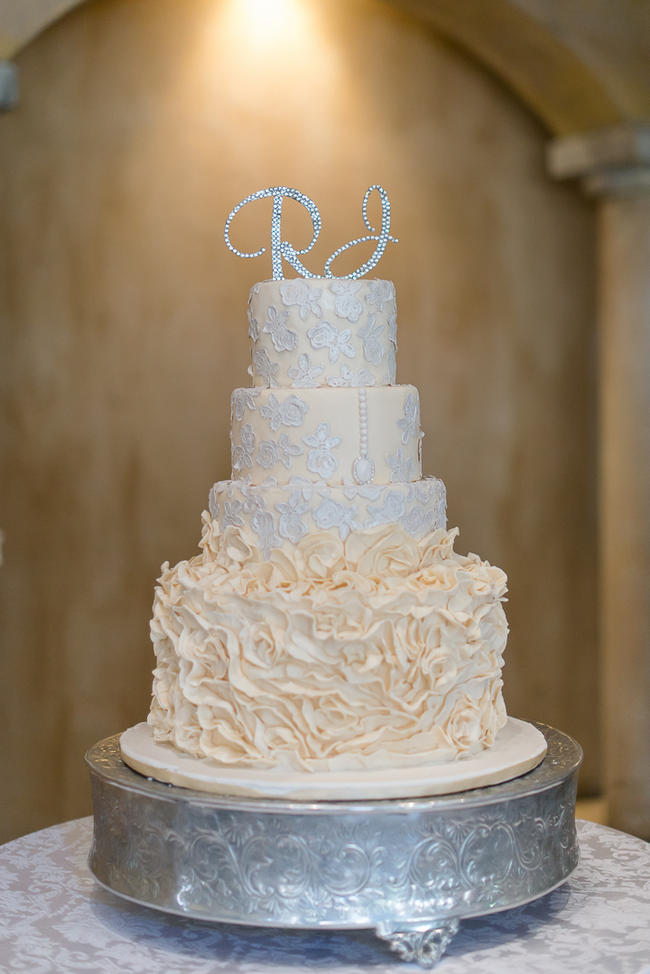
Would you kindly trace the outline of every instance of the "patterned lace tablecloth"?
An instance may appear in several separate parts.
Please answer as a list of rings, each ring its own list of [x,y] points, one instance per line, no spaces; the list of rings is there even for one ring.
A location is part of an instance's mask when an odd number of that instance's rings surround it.
[[[372,931],[319,932],[254,929],[186,920],[128,903],[100,887],[89,873],[86,862],[92,834],[92,818],[84,818],[34,833],[0,847],[0,971],[30,974],[133,974],[312,974],[315,970],[339,974],[390,974],[418,970],[394,957]],[[578,823],[582,862],[566,884],[532,904],[482,918],[465,920],[436,970],[442,974],[590,974],[650,974],[650,844],[603,826],[582,821]]]

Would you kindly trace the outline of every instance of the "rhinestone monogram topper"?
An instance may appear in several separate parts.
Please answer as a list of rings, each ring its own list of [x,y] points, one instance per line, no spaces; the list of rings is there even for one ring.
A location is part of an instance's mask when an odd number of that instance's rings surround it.
[[[333,261],[344,252],[360,244],[376,240],[375,251],[358,269],[342,277],[356,279],[363,276],[379,262],[388,242],[398,242],[396,238],[390,235],[390,202],[386,191],[378,184],[369,187],[364,196],[362,207],[363,222],[369,233],[345,244],[332,253],[326,261],[323,275],[313,274],[300,260],[300,256],[309,252],[317,241],[322,225],[321,216],[317,206],[311,199],[296,189],[285,186],[270,187],[251,194],[234,207],[227,218],[224,231],[226,245],[235,254],[244,258],[255,258],[267,252],[265,246],[251,253],[242,252],[233,245],[230,239],[230,227],[235,216],[244,206],[256,200],[273,197],[273,206],[271,228],[271,254],[273,279],[283,279],[283,258],[301,277],[310,278],[321,276],[328,278],[336,277],[331,268]],[[313,232],[311,241],[307,247],[299,250],[282,238],[281,226],[283,201],[285,197],[295,200],[307,209],[312,222]],[[382,212],[380,230],[376,231],[368,217],[368,200],[374,190],[379,194]]]

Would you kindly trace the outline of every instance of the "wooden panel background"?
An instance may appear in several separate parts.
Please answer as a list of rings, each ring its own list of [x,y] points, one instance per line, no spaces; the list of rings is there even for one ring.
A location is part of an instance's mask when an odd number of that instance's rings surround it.
[[[598,788],[598,752],[595,606],[594,217],[591,206],[570,187],[553,184],[544,174],[545,133],[502,86],[415,21],[374,0],[303,0],[282,30],[250,31],[241,0],[92,0],[57,23],[18,56],[22,96],[17,110],[0,118],[0,318],[2,322],[0,524],[6,537],[0,579],[0,706],[4,717],[1,840],[90,811],[83,752],[95,740],[145,718],[152,660],[147,628],[153,585],[161,562],[193,555],[209,486],[229,473],[228,416],[231,387],[247,383],[246,300],[250,284],[269,275],[269,262],[237,260],[222,245],[222,226],[231,205],[257,188],[281,182],[299,187],[319,203],[326,227],[311,266],[361,230],[360,202],[367,184],[380,181],[390,193],[399,245],[389,249],[379,271],[398,285],[399,378],[420,386],[426,471],[447,481],[450,523],[462,526],[459,550],[473,550],[508,570],[510,637],[505,674],[509,712],[555,724],[578,737],[587,751],[581,786],[586,793]],[[268,229],[269,203],[241,218],[241,246],[257,247]],[[294,240],[308,233],[300,213],[295,211]]]

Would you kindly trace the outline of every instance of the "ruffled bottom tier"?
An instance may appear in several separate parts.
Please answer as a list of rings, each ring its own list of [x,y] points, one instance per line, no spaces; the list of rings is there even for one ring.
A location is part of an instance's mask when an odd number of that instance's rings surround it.
[[[272,767],[315,771],[397,767],[449,760],[490,746],[507,719],[501,693],[501,667],[508,629],[502,604],[506,589],[505,573],[474,556],[459,556],[452,548],[457,531],[436,530],[416,539],[400,525],[380,526],[341,537],[329,531],[307,533],[290,546],[261,550],[258,535],[247,524],[222,526],[206,513],[200,554],[171,568],[165,564],[156,592],[151,630],[157,661],[149,723],[157,741],[167,741],[194,757],[207,757],[231,767]]]

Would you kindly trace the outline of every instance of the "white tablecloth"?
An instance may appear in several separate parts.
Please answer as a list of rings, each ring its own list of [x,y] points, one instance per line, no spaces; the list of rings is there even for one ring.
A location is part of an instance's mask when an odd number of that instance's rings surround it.
[[[399,961],[371,931],[311,932],[253,929],[183,919],[131,904],[100,888],[86,867],[93,821],[87,817],[34,833],[0,847],[0,972],[32,974],[159,974],[312,974],[315,970],[336,974],[405,974],[418,968]],[[581,863],[565,885],[532,904],[482,918],[465,920],[436,971],[444,974],[650,974],[650,846],[641,840],[589,822],[579,822]]]

